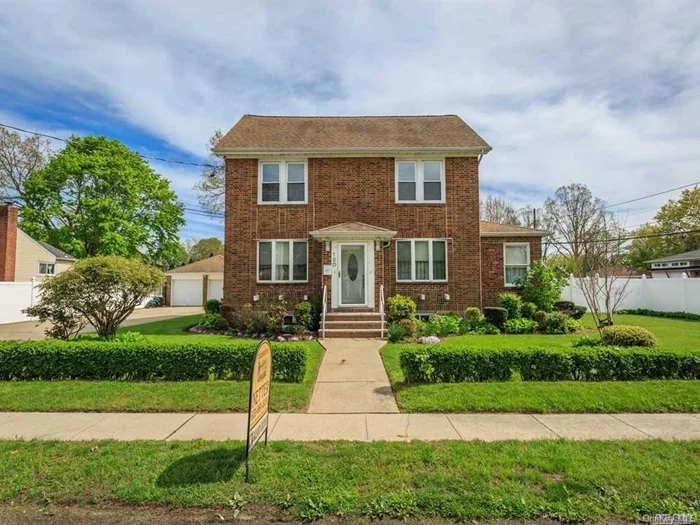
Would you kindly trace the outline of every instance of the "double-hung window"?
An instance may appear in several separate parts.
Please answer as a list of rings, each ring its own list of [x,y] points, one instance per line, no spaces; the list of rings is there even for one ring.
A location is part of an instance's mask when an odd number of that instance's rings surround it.
[[[445,181],[444,164],[442,160],[396,160],[396,203],[445,203]]]
[[[445,240],[421,239],[396,240],[397,256],[397,281],[447,281],[447,253]]]
[[[530,264],[530,247],[529,243],[506,243],[504,246],[504,283],[506,287],[516,286],[519,279],[525,276]]]
[[[307,186],[308,182],[307,169],[307,163],[303,161],[261,161],[259,171],[258,203],[263,204],[305,204],[307,200]]]
[[[308,278],[308,241],[274,240],[258,242],[258,282],[306,282]]]
[[[54,275],[55,273],[55,263],[47,262],[39,262],[39,275],[44,276]]]

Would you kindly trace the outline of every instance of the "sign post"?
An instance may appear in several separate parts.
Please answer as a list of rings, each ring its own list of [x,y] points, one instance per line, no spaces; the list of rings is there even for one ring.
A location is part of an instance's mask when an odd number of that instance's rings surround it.
[[[246,451],[245,465],[246,469],[246,482],[249,482],[249,459],[251,450],[264,434],[266,445],[268,438],[268,424],[272,362],[271,346],[267,340],[262,340],[256,349],[251,372]]]

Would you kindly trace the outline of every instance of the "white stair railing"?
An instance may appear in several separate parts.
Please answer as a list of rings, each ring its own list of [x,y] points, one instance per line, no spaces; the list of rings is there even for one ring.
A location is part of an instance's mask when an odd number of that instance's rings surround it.
[[[385,318],[385,310],[384,287],[383,283],[380,287],[380,305],[381,327],[381,338],[384,339],[385,326],[384,322]]]
[[[323,286],[322,303],[322,308],[321,331],[321,339],[325,339],[326,322],[327,304],[327,286],[325,285]]]

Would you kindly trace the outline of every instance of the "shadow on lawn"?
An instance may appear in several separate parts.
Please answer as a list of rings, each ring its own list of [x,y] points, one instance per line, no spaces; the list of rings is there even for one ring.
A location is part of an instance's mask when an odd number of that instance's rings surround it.
[[[230,481],[236,472],[245,460],[245,445],[235,448],[220,448],[184,457],[168,466],[159,476],[156,481],[157,487],[174,487],[223,482]]]

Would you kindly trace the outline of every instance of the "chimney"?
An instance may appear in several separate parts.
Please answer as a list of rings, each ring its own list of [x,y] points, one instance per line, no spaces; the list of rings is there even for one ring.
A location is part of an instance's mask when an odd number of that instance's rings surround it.
[[[0,281],[15,281],[15,263],[17,243],[17,208],[7,204],[0,204]]]

